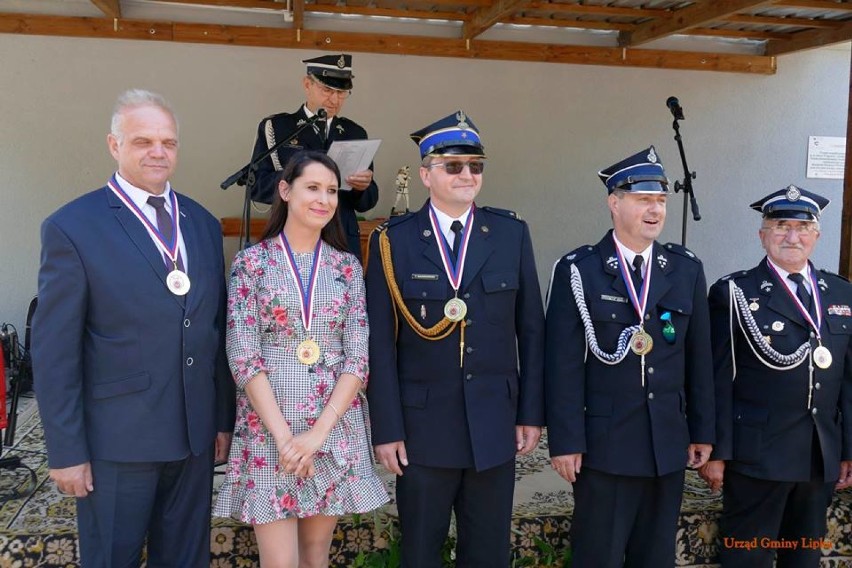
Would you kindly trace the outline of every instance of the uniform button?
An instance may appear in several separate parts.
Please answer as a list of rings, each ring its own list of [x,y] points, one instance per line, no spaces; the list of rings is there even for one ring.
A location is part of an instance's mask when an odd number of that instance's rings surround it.
[[[813,331],[810,333],[810,337],[813,338],[815,337],[815,333]]]
[[[647,321],[650,320],[650,314],[646,314],[645,316],[645,320]]]
[[[764,324],[763,327],[763,329],[769,329],[769,326],[766,324]]]
[[[651,392],[648,394],[648,398],[649,400],[653,400],[654,398],[654,394],[655,393]]]
[[[817,408],[813,408],[812,411],[812,415],[816,415],[818,414],[818,410]]]
[[[473,352],[475,348],[468,346],[465,350],[468,354]]]
[[[654,374],[654,368],[652,367],[648,367],[647,372],[649,374]]]
[[[427,291],[426,293],[425,291],[421,293],[421,296],[425,298],[427,295]]]
[[[183,323],[184,327],[186,327],[186,328],[190,327],[190,323],[191,323],[189,319],[185,319]]]
[[[465,322],[466,326],[471,326],[473,324],[473,320],[471,319],[467,319]]]
[[[821,383],[817,382],[814,386],[815,389],[818,390],[821,388]]]
[[[842,328],[845,329],[847,328],[846,324],[842,324]]]
[[[473,376],[472,374],[467,374],[465,378],[468,381],[472,380]]]
[[[465,299],[469,299],[470,297],[470,293],[465,293],[464,296]]]
[[[501,288],[505,288],[507,286],[506,282],[501,282]]]
[[[186,361],[186,365],[188,366],[192,366],[194,362],[193,358],[192,357],[188,357]]]
[[[612,313],[614,314],[611,314],[612,319],[615,319],[616,318],[616,314]]]

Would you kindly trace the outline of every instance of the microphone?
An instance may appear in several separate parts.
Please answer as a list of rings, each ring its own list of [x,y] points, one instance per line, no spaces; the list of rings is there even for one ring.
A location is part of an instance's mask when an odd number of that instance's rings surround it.
[[[678,97],[670,96],[666,101],[666,105],[671,112],[675,120],[684,120],[684,116],[683,111],[679,103]]]
[[[317,120],[315,125],[316,131],[318,135],[323,148],[325,148],[327,141],[327,111],[323,108],[318,108],[316,114]]]

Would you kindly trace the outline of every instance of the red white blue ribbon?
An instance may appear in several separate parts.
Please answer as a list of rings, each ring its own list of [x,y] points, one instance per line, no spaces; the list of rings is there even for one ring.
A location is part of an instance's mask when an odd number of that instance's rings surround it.
[[[469,242],[472,231],[471,230],[474,214],[475,205],[472,205],[469,213],[461,236],[462,240],[459,250],[457,259],[453,262],[451,249],[441,229],[434,209],[430,202],[430,220],[440,251],[443,265],[450,284],[454,291],[458,292],[463,277],[464,263]],[[460,238],[457,234],[455,238]]]
[[[807,278],[811,286],[811,295],[816,315],[816,322],[797,296],[797,295],[790,290],[773,264],[767,260],[767,264],[795,304],[798,310],[809,324],[814,331],[818,340],[821,340],[820,327],[821,329],[822,316],[820,292],[814,280],[812,271],[809,264],[807,268]],[[803,283],[796,285],[805,285]]]
[[[615,242],[615,248],[619,262],[620,271],[628,291],[631,302],[639,318],[640,325],[644,325],[644,318],[646,311],[652,271],[649,263],[647,267],[641,290],[637,293],[624,256],[617,242]],[[613,233],[613,240],[615,241],[615,237]]]
[[[160,250],[177,266],[177,261],[180,238],[180,218],[177,200],[174,191],[170,191],[169,195],[172,207],[173,238],[173,242],[167,242],[158,228],[148,218],[120,186],[114,174],[108,182],[108,186],[115,194],[143,224]]]
[[[278,234],[280,242],[285,252],[285,257],[289,269],[293,278],[297,284],[300,292],[301,316],[305,331],[308,335],[313,318],[313,311],[315,287],[322,247],[322,239],[318,239],[314,252],[308,284],[307,288],[304,287],[294,258],[293,253],[285,234],[282,232]]]

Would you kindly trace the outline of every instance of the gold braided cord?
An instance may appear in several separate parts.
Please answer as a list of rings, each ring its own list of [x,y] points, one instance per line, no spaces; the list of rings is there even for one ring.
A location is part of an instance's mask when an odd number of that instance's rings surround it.
[[[434,341],[443,339],[451,334],[459,322],[451,322],[445,315],[440,321],[430,328],[426,328],[419,324],[406,306],[403,299],[395,278],[392,262],[390,241],[386,231],[382,231],[379,236],[380,252],[384,275],[396,307],[413,330],[421,337],[427,340]]]

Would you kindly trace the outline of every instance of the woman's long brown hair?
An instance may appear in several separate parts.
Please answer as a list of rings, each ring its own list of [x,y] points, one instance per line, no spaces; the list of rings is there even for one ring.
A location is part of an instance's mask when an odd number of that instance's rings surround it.
[[[303,150],[296,153],[291,157],[278,177],[276,182],[271,215],[261,238],[263,240],[275,237],[283,230],[288,214],[288,205],[282,198],[278,188],[280,181],[284,181],[291,187],[295,180],[302,176],[306,167],[314,163],[319,163],[335,174],[339,187],[341,178],[339,169],[335,162],[324,153],[312,150]],[[321,230],[321,239],[325,242],[338,250],[350,252],[343,231],[338,206],[332,218]]]

